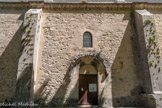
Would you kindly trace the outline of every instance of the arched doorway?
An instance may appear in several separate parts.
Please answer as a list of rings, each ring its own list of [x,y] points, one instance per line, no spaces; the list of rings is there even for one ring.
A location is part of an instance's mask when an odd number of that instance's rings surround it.
[[[85,64],[80,68],[79,75],[79,102],[77,102],[81,105],[97,105],[98,103],[98,80],[97,76],[98,77],[97,73],[98,73],[96,68],[93,65],[89,64]]]
[[[92,52],[88,52],[78,55],[71,59],[70,66],[69,65],[69,70],[70,80],[71,82],[69,86],[69,91],[73,91],[73,95],[70,95],[73,100],[75,100],[76,104],[83,105],[87,104],[96,105],[102,106],[106,104],[104,103],[107,103],[107,91],[108,82],[107,84],[108,79],[107,78],[110,67],[108,60],[104,58],[104,56],[94,51]],[[83,83],[87,83],[86,81],[90,79],[95,79],[96,87],[97,91],[97,100],[95,97],[95,101],[96,102],[92,103],[87,100],[88,102],[84,104],[83,99],[82,102],[80,100],[84,93],[83,94],[79,96],[79,92],[81,91],[81,87],[79,88],[80,83],[79,79],[80,80],[79,76],[84,76]],[[94,75],[95,78],[85,78],[84,75],[88,77],[89,76]],[[90,89],[94,87],[95,85],[95,83],[93,86],[93,81],[91,86]],[[89,84],[85,85],[88,86],[86,89],[89,89]],[[88,81],[88,82],[89,83],[91,84],[92,83]],[[95,91],[95,87],[93,90]]]

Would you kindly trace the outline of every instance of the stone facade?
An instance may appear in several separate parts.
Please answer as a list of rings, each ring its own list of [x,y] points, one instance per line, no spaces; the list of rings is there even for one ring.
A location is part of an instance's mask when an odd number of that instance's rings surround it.
[[[44,34],[43,36],[44,38],[42,56],[42,64],[40,68],[40,72],[41,74],[39,79],[37,83],[39,88],[45,83],[47,79],[49,80],[43,91],[40,91],[44,94],[40,97],[49,101],[56,98],[63,100],[65,95],[71,95],[67,93],[75,94],[67,98],[74,98],[76,102],[78,99],[75,93],[78,89],[67,92],[68,89],[71,89],[71,85],[67,82],[66,78],[70,76],[68,70],[71,63],[71,59],[72,59],[76,56],[89,52],[95,52],[99,54],[103,55],[104,59],[108,62],[108,69],[106,70],[108,75],[104,82],[106,82],[107,86],[107,91],[104,91],[103,97],[105,94],[107,99],[104,104],[109,104],[109,105],[113,104],[118,105],[117,101],[122,97],[121,101],[123,100],[128,101],[129,99],[129,104],[132,105],[137,104],[133,102],[138,99],[136,95],[141,90],[139,85],[140,81],[137,76],[138,70],[137,72],[138,63],[137,65],[138,56],[135,50],[136,48],[134,28],[131,24],[132,22],[130,18],[130,12],[120,13],[116,12],[94,13],[87,13],[83,12],[79,13],[70,12],[66,13],[47,13],[43,14],[45,22],[43,26]],[[93,48],[83,48],[83,35],[87,30],[92,34],[93,38]],[[113,96],[114,100],[114,103],[109,102]],[[100,91],[104,90],[105,86],[100,87]],[[140,89],[136,92],[134,92],[135,89]],[[74,78],[78,78],[77,74]],[[123,106],[127,104],[123,102]],[[78,85],[75,85],[77,89]],[[120,89],[120,91],[117,90]]]
[[[21,47],[18,66],[16,90],[16,102],[17,100],[28,101],[32,101],[34,97],[33,95],[34,87],[34,83],[36,79],[36,77],[33,77],[37,75],[37,74],[38,58],[39,43],[40,37],[41,19],[41,14],[42,10],[40,9],[34,10],[36,9],[31,9],[25,14],[24,21],[22,29],[23,27],[23,34],[21,40]]]
[[[136,26],[136,27],[140,52],[141,66],[142,73],[143,85],[144,93],[141,94],[141,98],[143,101],[146,107],[157,108],[161,108],[161,100],[162,99],[158,98],[162,96],[161,93],[162,88],[161,87],[162,82],[161,65],[162,67],[160,56],[160,51],[158,43],[158,34],[156,28],[155,22],[154,15],[149,12],[145,10],[138,10],[135,12]]]
[[[14,97],[15,93],[16,83],[18,62],[19,56],[20,46],[21,34],[21,30],[23,19],[21,18],[22,14],[22,13],[15,14],[7,13],[0,13],[0,77],[1,75],[0,80],[0,100],[2,101],[6,100],[4,99],[10,100]]]
[[[161,28],[161,13],[158,11],[149,11],[153,14],[144,14],[150,12],[143,10],[134,12],[134,10],[143,8],[144,5],[139,4],[135,5],[125,4],[114,4],[114,8],[118,9],[122,8],[124,10],[114,10],[111,4],[76,4],[50,4],[50,3],[38,5],[36,1],[31,3],[22,3],[26,8],[31,7],[35,8],[42,7],[43,11],[40,9],[31,9],[27,12],[18,10],[12,10],[0,9],[0,20],[0,92],[0,101],[22,102],[35,102],[40,106],[63,107],[77,107],[79,99],[79,74],[97,74],[98,93],[98,106],[111,108],[112,107],[138,107],[161,108],[161,76],[161,71],[149,67],[150,60],[154,60],[155,56],[148,57],[146,54],[149,41],[146,35],[152,36],[152,34],[156,34],[156,41],[160,60],[162,53],[161,37],[162,33],[160,30]],[[85,32],[89,32],[92,36],[92,47],[89,48],[83,47],[83,36]],[[147,29],[144,25],[147,19],[147,17],[152,19],[151,26],[153,28],[149,32]],[[16,8],[21,7],[19,2]],[[153,84],[156,84],[157,89],[155,89]],[[4,9],[8,6],[4,3]],[[161,63],[156,66],[160,67]],[[51,7],[51,11],[47,9]],[[155,8],[156,10],[160,4]],[[158,76],[158,82],[156,76]],[[153,33],[152,31],[157,31]]]
[[[160,53],[162,57],[162,44],[161,43],[162,39],[162,35],[161,28],[162,28],[161,23],[162,19],[161,18],[161,13],[158,13],[154,11],[151,13],[153,13],[156,20],[155,21],[157,29],[158,35],[159,33],[158,38],[159,42],[158,42],[160,49]]]

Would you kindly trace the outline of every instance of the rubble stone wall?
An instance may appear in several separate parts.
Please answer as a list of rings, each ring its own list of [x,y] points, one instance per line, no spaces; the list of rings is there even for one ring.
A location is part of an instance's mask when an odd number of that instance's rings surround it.
[[[141,77],[140,76],[138,68],[138,59],[136,41],[136,37],[133,24],[132,24],[130,12],[95,12],[81,12],[77,13],[75,12],[63,12],[45,13],[43,14],[44,20],[43,32],[44,32],[43,36],[44,38],[42,52],[41,64],[39,72],[40,76],[36,82],[37,86],[37,98],[40,98],[46,100],[46,102],[51,102],[55,105],[62,104],[70,104],[67,102],[73,99],[74,103],[78,102],[78,97],[74,94],[78,85],[75,85],[71,91],[67,91],[70,83],[70,74],[68,70],[71,64],[71,59],[72,59],[81,54],[88,52],[96,52],[104,56],[104,60],[108,62],[106,71],[109,71],[106,79],[105,80],[105,85],[98,87],[103,91],[102,95],[107,97],[101,97],[103,101],[104,99],[107,100],[99,104],[112,106],[112,104],[115,106],[134,106],[140,104],[137,100],[137,95],[140,91],[140,80],[137,79]],[[83,35],[86,31],[91,32],[93,39],[93,48],[83,48]],[[106,87],[107,89],[106,91],[102,90]]]
[[[23,19],[21,19],[22,13],[17,14],[9,13],[5,12],[7,13],[0,13],[0,101],[4,101],[5,99],[10,100],[15,96],[16,82],[17,73],[18,69],[18,63],[20,48],[21,36],[21,30]]]

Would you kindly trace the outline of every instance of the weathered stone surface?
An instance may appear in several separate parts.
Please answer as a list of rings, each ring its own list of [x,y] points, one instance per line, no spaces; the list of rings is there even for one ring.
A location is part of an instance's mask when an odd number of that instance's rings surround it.
[[[33,100],[33,92],[35,92],[35,102],[43,106],[47,105],[50,106],[78,106],[78,76],[84,69],[80,66],[92,63],[98,71],[98,83],[99,87],[98,91],[99,99],[98,98],[99,106],[111,108],[112,106],[117,107],[142,107],[144,102],[147,107],[157,108],[161,108],[161,88],[162,90],[161,81],[161,69],[159,72],[160,62],[162,61],[155,60],[161,54],[162,46],[160,42],[159,43],[160,49],[154,48],[157,51],[152,51],[150,57],[145,55],[149,44],[149,36],[151,41],[154,40],[154,45],[158,43],[157,39],[161,40],[162,31],[161,33],[161,13],[154,12],[157,26],[157,31],[156,33],[155,23],[153,17],[153,15],[145,11],[140,14],[145,14],[144,17],[138,16],[140,20],[137,24],[139,27],[139,33],[146,36],[147,38],[142,37],[140,41],[142,46],[144,46],[144,50],[140,49],[144,55],[142,60],[148,59],[150,61],[145,62],[146,65],[154,65],[148,68],[151,78],[146,75],[142,76],[142,70],[140,67],[140,62],[138,52],[138,45],[136,42],[137,36],[134,27],[133,17],[131,17],[131,12],[127,11],[108,11],[112,7],[109,5],[91,5],[79,5],[59,4],[57,8],[60,11],[46,11],[50,8],[54,9],[53,7],[55,4],[50,7],[50,3],[42,3],[43,5],[39,6],[47,6],[45,12],[42,17],[43,21],[43,27],[41,27],[41,16],[37,14],[38,10],[29,11],[26,13],[24,21],[24,26],[21,26],[22,22],[19,14],[13,13],[17,10],[1,10],[0,12],[9,12],[14,14],[0,14],[0,91],[0,101],[4,101],[5,99],[12,100],[16,92],[17,101],[26,101]],[[93,48],[83,48],[83,35],[86,31],[91,32],[93,39]],[[144,94],[142,98],[143,101],[139,100],[139,94],[146,92],[155,94]],[[63,10],[71,6],[78,10],[76,11]],[[43,42],[40,42],[40,34],[42,32]],[[96,0],[87,0],[87,2],[96,2]],[[23,3],[26,4],[35,5],[38,3]],[[17,76],[17,91],[15,91],[16,87],[16,74]],[[115,5],[119,7],[118,9],[126,5]],[[122,0],[114,0],[117,2],[125,2]],[[143,83],[141,79],[145,79],[146,83]],[[103,11],[100,7],[105,6]],[[157,35],[155,39],[153,35],[151,34]],[[129,4],[131,9],[133,5]],[[38,13],[42,13],[40,9]],[[154,60],[153,64],[150,60]],[[94,70],[92,67],[88,69]],[[157,33],[161,34],[158,37]],[[103,0],[99,2],[106,1],[107,0]],[[146,105],[148,102],[150,106]],[[27,7],[29,5],[23,5]],[[81,8],[78,6],[84,6]],[[74,0],[69,0],[70,2]]]
[[[162,100],[158,98],[161,98],[162,90],[162,80],[161,65],[162,67],[160,56],[160,49],[158,43],[158,34],[156,30],[155,21],[153,14],[145,10],[137,10],[135,13],[136,23],[136,27],[139,45],[140,48],[139,48],[141,59],[141,66],[143,70],[143,83],[144,93],[146,94],[143,94],[142,99],[146,107],[151,108],[160,108],[162,105],[161,101]],[[150,98],[150,96],[155,96],[155,98]]]
[[[144,87],[146,93],[152,93],[155,91],[160,91],[162,90],[160,81],[161,82],[162,81],[161,78],[162,77],[161,70],[161,69],[160,50],[158,46],[158,39],[157,35],[158,35],[156,30],[154,17],[152,16],[154,15],[145,10],[137,10],[135,16],[136,14],[136,22],[138,37],[140,49],[140,52],[141,58],[144,77],[143,80],[144,78],[143,82],[144,80],[145,89]],[[150,81],[150,85],[149,83]]]
[[[100,3],[104,2],[105,3],[117,3],[115,2],[120,3],[131,3],[136,2],[140,2],[144,3],[142,2],[155,3],[162,3],[162,1],[160,0],[87,0],[85,1],[92,3],[90,2],[96,3]],[[80,3],[85,0],[0,0],[0,2],[28,2],[32,1],[37,2],[44,2],[53,3],[51,2],[60,3]]]
[[[29,11],[25,13],[23,28],[23,35],[21,39],[21,47],[20,54],[21,54],[19,59],[17,76],[16,89],[16,101],[24,102],[28,102],[33,101],[34,95],[34,82],[36,77],[35,77],[37,69],[38,56],[39,44],[40,30],[41,14],[42,10],[40,9],[30,9]]]
[[[162,13],[160,13],[156,11],[154,11],[150,12],[154,14],[155,22],[158,34],[159,34],[158,37],[158,43],[160,50],[160,56],[162,56],[162,43],[161,45],[162,39],[162,30],[161,32],[162,28],[162,25],[161,27],[162,21],[162,14],[161,16]]]
[[[20,19],[21,15],[21,13],[17,14],[9,14],[5,13],[5,14],[0,13],[0,101],[9,100],[10,102],[13,98],[15,94],[16,86],[16,76],[18,68],[18,63],[20,48],[21,30],[23,19]]]
[[[78,85],[77,84],[72,87],[75,88],[69,91],[70,74],[68,70],[70,66],[75,62],[75,57],[84,57],[87,53],[94,56],[97,55],[102,55],[101,57],[105,63],[106,70],[108,75],[104,82],[103,81],[103,86],[99,87],[102,94],[100,104],[102,106],[133,106],[140,105],[137,99],[137,95],[141,90],[139,85],[140,81],[137,77],[138,76],[138,59],[136,49],[136,42],[134,29],[131,22],[130,17],[130,13],[126,12],[118,15],[118,12],[92,13],[86,13],[82,12],[78,13],[73,12],[59,13],[43,13],[45,23],[43,27],[43,33],[44,39],[42,55],[42,64],[38,73],[40,74],[38,79],[37,86],[37,98],[41,98],[47,102],[52,102],[53,105],[69,104],[68,101],[72,100],[76,103],[78,101],[77,90]],[[88,31],[92,34],[93,38],[93,48],[83,48],[82,42],[83,38],[83,33]],[[122,104],[118,102],[126,101]],[[102,92],[105,87],[107,89]],[[64,97],[68,95],[70,97]],[[134,103],[135,100],[138,103]]]
[[[141,100],[143,100],[145,104],[146,107],[149,108],[161,108],[162,106],[162,94],[144,94],[140,96]]]

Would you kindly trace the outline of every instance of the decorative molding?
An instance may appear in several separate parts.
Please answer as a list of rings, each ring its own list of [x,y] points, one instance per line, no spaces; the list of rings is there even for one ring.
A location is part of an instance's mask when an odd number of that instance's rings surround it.
[[[35,2],[43,2],[54,3],[52,2],[57,3],[82,3],[82,1],[86,1],[86,3],[124,3],[122,2],[127,3],[133,3],[137,2],[142,3],[142,2],[153,3],[162,3],[162,0],[0,0],[0,2],[32,2],[30,1]]]
[[[85,10],[140,10],[144,9],[151,10],[162,10],[162,3],[157,3],[159,4],[155,3],[52,3],[36,2],[23,2],[19,3],[21,2],[15,3],[17,2],[12,3],[6,2],[2,2],[1,4],[0,2],[0,7],[1,9],[6,8],[4,9],[8,8],[7,9],[11,8],[16,9],[29,9],[33,8],[34,9],[38,9],[42,8],[44,10],[65,10],[63,11],[70,10],[76,11]]]

